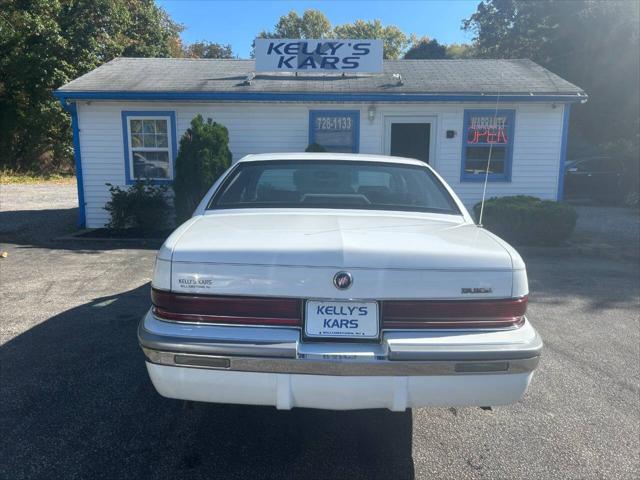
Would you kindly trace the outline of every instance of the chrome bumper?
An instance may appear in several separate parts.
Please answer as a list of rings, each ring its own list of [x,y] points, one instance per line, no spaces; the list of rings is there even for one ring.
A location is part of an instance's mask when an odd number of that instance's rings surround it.
[[[540,337],[528,322],[518,329],[495,331],[424,331],[384,332],[380,343],[331,343],[301,342],[300,330],[293,328],[245,327],[173,323],[159,320],[149,311],[138,327],[138,339],[148,362],[159,365],[193,368],[251,372],[345,376],[412,376],[527,373],[536,369],[543,344]]]

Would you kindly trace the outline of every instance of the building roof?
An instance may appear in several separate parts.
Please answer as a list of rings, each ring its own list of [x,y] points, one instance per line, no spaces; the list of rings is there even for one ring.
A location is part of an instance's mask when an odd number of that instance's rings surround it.
[[[147,94],[163,92],[169,94],[293,94],[370,94],[477,95],[586,96],[581,89],[530,60],[523,59],[397,60],[385,60],[383,74],[335,74],[319,72],[315,73],[256,73],[254,77],[254,60],[187,59],[167,58],[117,58],[60,87],[56,94],[60,97],[73,97],[72,93],[84,94],[77,97],[89,98],[86,94],[99,92],[110,93],[118,92]]]

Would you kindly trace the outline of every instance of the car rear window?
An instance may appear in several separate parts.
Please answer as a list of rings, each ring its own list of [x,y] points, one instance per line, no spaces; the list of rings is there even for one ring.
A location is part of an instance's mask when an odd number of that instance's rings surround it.
[[[214,195],[208,207],[210,209],[253,208],[316,208],[420,211],[455,214],[460,213],[453,199],[442,184],[429,169],[419,166],[378,162],[317,160],[283,160],[240,163],[236,166]]]

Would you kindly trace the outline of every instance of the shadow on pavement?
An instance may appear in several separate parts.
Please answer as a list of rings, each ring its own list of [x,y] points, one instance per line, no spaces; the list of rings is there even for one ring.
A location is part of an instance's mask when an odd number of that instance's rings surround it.
[[[273,408],[189,403],[161,398],[155,391],[148,378],[136,337],[137,322],[147,308],[149,284],[116,296],[101,298],[64,312],[31,329],[0,347],[1,417],[2,424],[0,478],[152,478],[156,479],[197,478],[413,478],[411,412],[393,413],[386,411],[333,412],[308,410],[278,411]]]
[[[119,249],[158,249],[164,241],[155,239],[141,240],[93,239],[89,238],[77,239],[69,238],[70,235],[77,231],[78,208],[70,208],[68,209],[28,210],[0,211],[0,244],[11,244],[35,247],[42,247],[61,250],[86,251],[86,252]]]

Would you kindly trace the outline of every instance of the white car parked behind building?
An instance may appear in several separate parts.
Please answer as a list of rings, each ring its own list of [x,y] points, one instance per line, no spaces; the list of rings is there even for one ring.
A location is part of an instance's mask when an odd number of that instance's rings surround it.
[[[166,397],[196,401],[330,409],[386,408],[397,411],[424,406],[492,406],[513,403],[524,394],[537,365],[543,342],[525,316],[528,288],[525,266],[517,251],[499,238],[476,225],[456,195],[429,166],[417,160],[368,155],[289,153],[247,156],[235,164],[213,186],[193,215],[169,237],[158,253],[152,285],[152,307],[141,322],[138,333],[151,380],[159,393]]]

